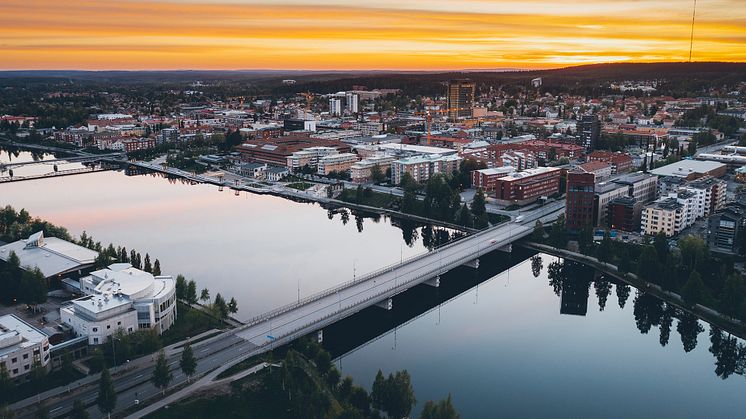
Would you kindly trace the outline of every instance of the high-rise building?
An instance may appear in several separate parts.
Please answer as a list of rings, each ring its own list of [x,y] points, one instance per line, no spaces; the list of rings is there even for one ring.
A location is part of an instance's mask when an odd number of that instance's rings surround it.
[[[568,171],[567,178],[566,211],[566,225],[569,230],[575,231],[579,231],[587,226],[593,226],[594,220],[595,173],[590,172],[586,172],[578,168]]]
[[[340,116],[342,113],[342,103],[341,99],[333,98],[332,97],[329,101],[329,109],[330,115],[335,116]]]
[[[345,97],[346,110],[351,113],[358,113],[359,109],[359,95],[354,93],[348,92]]]
[[[586,152],[592,152],[597,146],[600,134],[600,122],[596,115],[584,115],[577,125],[577,130],[581,143],[580,145],[586,149]]]
[[[475,83],[469,80],[451,80],[448,85],[448,116],[450,120],[454,121],[460,118],[467,118],[472,116],[475,96]]]

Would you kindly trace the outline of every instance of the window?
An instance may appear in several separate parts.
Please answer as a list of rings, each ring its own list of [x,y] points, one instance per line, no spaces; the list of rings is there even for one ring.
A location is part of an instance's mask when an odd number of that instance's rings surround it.
[[[18,369],[16,368],[17,369],[13,369],[13,375],[17,375],[18,373]]]
[[[25,359],[23,360],[28,359],[29,355],[30,354],[27,353],[23,354],[23,359]]]
[[[93,327],[92,330],[93,332],[97,332],[98,331],[98,327]]]
[[[17,357],[13,357],[15,358],[12,358],[11,362],[13,363],[17,363]]]
[[[29,366],[28,364],[24,366],[24,370],[28,371],[30,368],[30,364]]]
[[[105,328],[110,329],[110,325],[106,325],[108,326]]]
[[[119,326],[121,326],[121,321],[118,321],[117,324]]]
[[[99,338],[95,337],[94,340],[94,344],[98,344],[99,342]]]

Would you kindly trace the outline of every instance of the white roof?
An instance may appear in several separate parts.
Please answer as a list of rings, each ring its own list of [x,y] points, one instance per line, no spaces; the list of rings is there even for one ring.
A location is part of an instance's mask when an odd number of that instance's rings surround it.
[[[50,277],[79,269],[93,264],[99,252],[97,252],[67,241],[53,237],[45,238],[41,231],[34,234],[26,240],[20,240],[0,247],[0,260],[7,261],[13,251],[19,258],[21,267],[28,269],[39,268],[45,277]]]
[[[47,339],[47,336],[39,330],[12,314],[0,316],[0,360],[4,356],[20,348],[24,348],[38,344]]]
[[[726,164],[710,161],[688,160],[682,160],[677,162],[651,170],[651,173],[660,176],[670,176],[685,177],[692,173],[705,173],[724,167]]]

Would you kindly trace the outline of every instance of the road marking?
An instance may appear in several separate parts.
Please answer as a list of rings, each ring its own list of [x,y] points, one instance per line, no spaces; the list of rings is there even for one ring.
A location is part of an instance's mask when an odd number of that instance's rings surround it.
[[[60,407],[58,407],[54,409],[50,410],[50,413],[52,413],[63,408],[62,407],[61,405]]]

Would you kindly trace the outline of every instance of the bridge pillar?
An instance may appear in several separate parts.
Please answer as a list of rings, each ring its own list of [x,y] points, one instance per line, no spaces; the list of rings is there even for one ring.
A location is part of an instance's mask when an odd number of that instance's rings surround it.
[[[464,266],[470,267],[474,269],[478,269],[479,267],[479,260],[478,258],[464,264]]]
[[[317,341],[318,343],[322,343],[323,341],[323,329],[317,332]]]
[[[508,244],[498,248],[498,250],[502,252],[511,253],[512,251],[512,243]]]
[[[382,308],[386,310],[391,310],[393,307],[393,300],[390,298],[387,299],[375,304],[378,307]]]
[[[431,286],[436,288],[440,286],[440,276],[437,276],[435,277],[425,281],[424,284]]]

